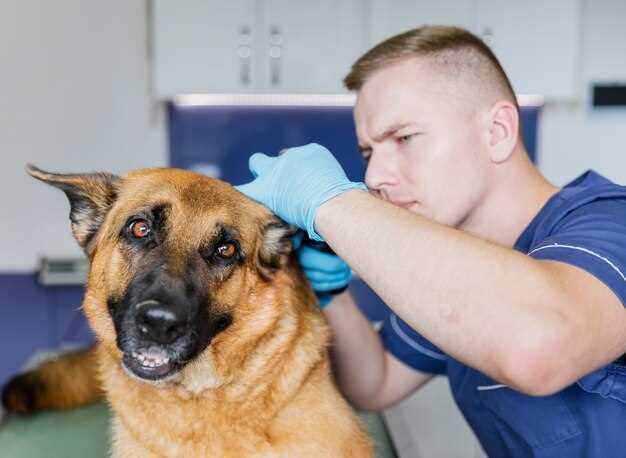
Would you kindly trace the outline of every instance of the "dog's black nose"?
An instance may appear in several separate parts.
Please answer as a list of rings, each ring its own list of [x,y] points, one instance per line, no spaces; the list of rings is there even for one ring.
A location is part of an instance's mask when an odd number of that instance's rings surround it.
[[[137,308],[135,319],[137,329],[141,338],[159,344],[169,344],[184,334],[186,321],[184,316],[176,311],[175,307],[170,307],[155,301],[144,301],[136,306]]]

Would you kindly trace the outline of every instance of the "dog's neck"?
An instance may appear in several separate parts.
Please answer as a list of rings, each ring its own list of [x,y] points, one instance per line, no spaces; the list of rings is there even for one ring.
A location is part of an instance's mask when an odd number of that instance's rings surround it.
[[[275,287],[263,298],[282,301],[281,314],[269,318],[260,328],[265,330],[246,342],[242,341],[239,346],[230,344],[228,349],[211,344],[197,361],[192,362],[187,374],[183,374],[182,380],[171,385],[153,386],[129,378],[111,355],[101,351],[101,364],[116,365],[116,369],[103,371],[105,390],[115,412],[118,436],[125,436],[125,443],[134,443],[139,447],[162,451],[168,447],[187,451],[180,456],[219,456],[221,448],[234,446],[231,442],[242,443],[234,437],[259,435],[259,441],[266,435],[272,420],[284,407],[296,397],[314,371],[320,373],[330,381],[327,347],[330,336],[328,327],[309,288],[303,285],[301,276],[292,272],[276,279],[280,287]],[[272,291],[279,292],[280,296],[272,296]],[[163,437],[163,431],[168,431],[167,437]],[[169,456],[180,453],[164,453]]]

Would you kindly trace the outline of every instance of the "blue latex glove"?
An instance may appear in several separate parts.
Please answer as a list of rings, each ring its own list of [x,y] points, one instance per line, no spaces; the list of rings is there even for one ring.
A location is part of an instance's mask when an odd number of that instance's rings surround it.
[[[342,193],[352,189],[367,189],[364,183],[349,181],[341,166],[330,152],[320,145],[312,143],[304,146],[289,149],[277,157],[270,157],[259,152],[251,156],[249,162],[250,169],[255,178],[252,182],[236,187],[241,192],[264,205],[288,223],[307,231],[309,237],[313,240],[321,241],[322,239],[316,232],[314,226],[315,216],[320,205]]]
[[[331,300],[334,295],[331,291],[343,288],[349,284],[352,277],[352,273],[349,267],[341,258],[334,254],[324,252],[305,243],[301,243],[304,232],[300,231],[292,238],[294,246],[297,250],[298,258],[305,274],[317,296],[321,309],[325,308]]]

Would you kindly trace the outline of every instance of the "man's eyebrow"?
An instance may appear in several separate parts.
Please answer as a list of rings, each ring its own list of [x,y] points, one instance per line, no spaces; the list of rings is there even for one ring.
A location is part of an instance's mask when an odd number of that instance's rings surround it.
[[[397,122],[399,123],[394,123],[387,127],[383,132],[372,137],[376,141],[380,141],[384,139],[397,131],[407,127],[414,126],[418,127],[418,124],[414,122]]]
[[[407,127],[419,127],[419,124],[415,122],[398,122],[392,124],[388,127],[380,134],[378,134],[372,137],[374,141],[380,141],[391,135],[397,131],[403,129]],[[358,146],[359,151],[362,153],[371,149],[371,147],[359,143]]]

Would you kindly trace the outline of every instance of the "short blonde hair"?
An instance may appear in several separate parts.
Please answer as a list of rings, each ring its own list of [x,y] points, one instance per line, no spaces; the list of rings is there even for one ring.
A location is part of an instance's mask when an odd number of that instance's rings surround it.
[[[343,81],[348,90],[359,91],[372,73],[393,63],[413,57],[422,57],[431,58],[434,64],[445,73],[471,84],[481,85],[497,91],[498,95],[512,102],[519,111],[516,96],[510,81],[493,52],[481,39],[464,29],[450,26],[423,26],[392,37],[380,43],[368,51],[353,64],[349,73]]]

